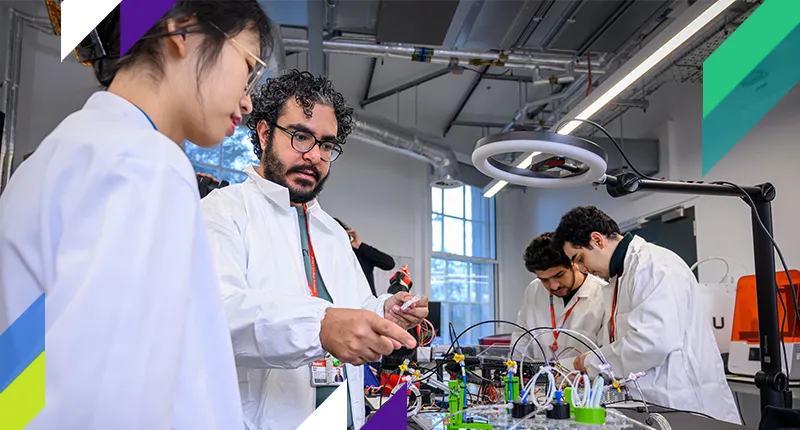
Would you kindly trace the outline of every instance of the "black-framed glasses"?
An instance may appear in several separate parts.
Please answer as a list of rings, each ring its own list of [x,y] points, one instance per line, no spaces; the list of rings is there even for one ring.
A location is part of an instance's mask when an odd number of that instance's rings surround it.
[[[254,60],[254,65],[247,61],[249,74],[247,84],[245,88],[245,95],[250,95],[257,86],[268,67],[266,63],[259,57],[243,46],[232,37],[211,22],[207,22],[207,24],[218,31],[236,48]],[[201,24],[196,24],[179,28],[172,32],[168,32],[149,36],[142,37],[142,39],[149,39],[174,36],[176,35],[183,36],[192,33],[200,33]]]
[[[277,128],[286,133],[291,137],[291,145],[294,150],[301,153],[306,153],[312,150],[314,146],[319,145],[320,156],[324,161],[331,162],[335,161],[343,152],[340,144],[330,140],[318,140],[313,134],[303,131],[287,129],[277,124],[272,124]]]

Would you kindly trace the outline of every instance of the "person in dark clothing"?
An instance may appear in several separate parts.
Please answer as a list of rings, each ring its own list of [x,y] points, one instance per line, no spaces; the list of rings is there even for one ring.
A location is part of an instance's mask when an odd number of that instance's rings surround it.
[[[357,232],[338,219],[334,218],[345,230],[350,237],[352,247],[365,275],[373,295],[377,296],[374,281],[374,268],[376,267],[382,270],[392,270],[395,266],[395,261],[390,255],[386,254],[375,248],[361,241]]]

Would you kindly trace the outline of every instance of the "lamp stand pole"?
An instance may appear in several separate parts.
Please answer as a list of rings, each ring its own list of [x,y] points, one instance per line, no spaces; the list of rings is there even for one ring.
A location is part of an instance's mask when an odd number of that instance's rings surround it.
[[[734,186],[696,182],[662,181],[642,179],[635,175],[628,173],[618,177],[606,176],[604,183],[609,194],[616,198],[642,190],[657,192],[746,198],[745,193],[751,198],[755,205],[752,215],[757,302],[761,369],[755,376],[755,384],[760,390],[760,397],[762,410],[768,405],[776,407],[791,407],[791,397],[786,396],[788,381],[787,375],[782,372],[781,339],[777,318],[778,312],[777,308],[774,249],[770,237],[773,233],[771,203],[775,196],[775,187],[771,184],[767,183],[756,186],[742,187],[742,191]],[[765,229],[761,228],[757,217],[760,217]]]

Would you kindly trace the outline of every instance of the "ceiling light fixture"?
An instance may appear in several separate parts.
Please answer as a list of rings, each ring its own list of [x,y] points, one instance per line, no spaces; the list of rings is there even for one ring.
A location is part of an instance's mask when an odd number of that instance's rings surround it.
[[[566,117],[575,118],[579,120],[588,119],[646,73],[710,22],[737,0],[718,0],[703,10],[707,3],[697,2],[692,6],[671,25],[613,74],[605,83],[617,82],[604,91],[597,91],[588,97],[575,108],[580,112],[574,115],[570,113]],[[518,140],[514,149],[522,153],[538,151],[539,145],[533,141],[531,144]],[[490,198],[497,194],[509,181],[500,181],[492,184],[484,194],[485,198]],[[566,124],[558,130],[558,134],[568,135],[580,126],[580,121],[573,121]],[[531,165],[533,155],[526,157],[516,166],[521,169],[525,169]],[[553,183],[559,183],[552,180],[529,186],[554,186]],[[571,182],[572,186],[583,185],[582,181],[575,180]],[[490,175],[496,179],[502,178]],[[501,138],[495,142],[502,142]],[[494,152],[487,149],[483,151]],[[475,154],[472,161],[475,162]]]

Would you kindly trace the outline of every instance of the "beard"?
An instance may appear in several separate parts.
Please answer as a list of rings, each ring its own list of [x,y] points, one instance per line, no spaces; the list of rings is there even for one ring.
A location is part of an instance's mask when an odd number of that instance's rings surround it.
[[[290,201],[295,204],[304,204],[316,198],[321,191],[329,175],[321,179],[321,174],[317,168],[312,165],[299,164],[287,169],[274,153],[273,148],[272,139],[270,138],[266,149],[263,153],[261,163],[263,174],[266,179],[285,187],[289,190]],[[286,176],[294,172],[304,172],[309,173],[314,176],[317,184],[311,191],[305,191],[294,187],[288,184]],[[311,184],[304,180],[300,180],[301,183],[305,182]]]

